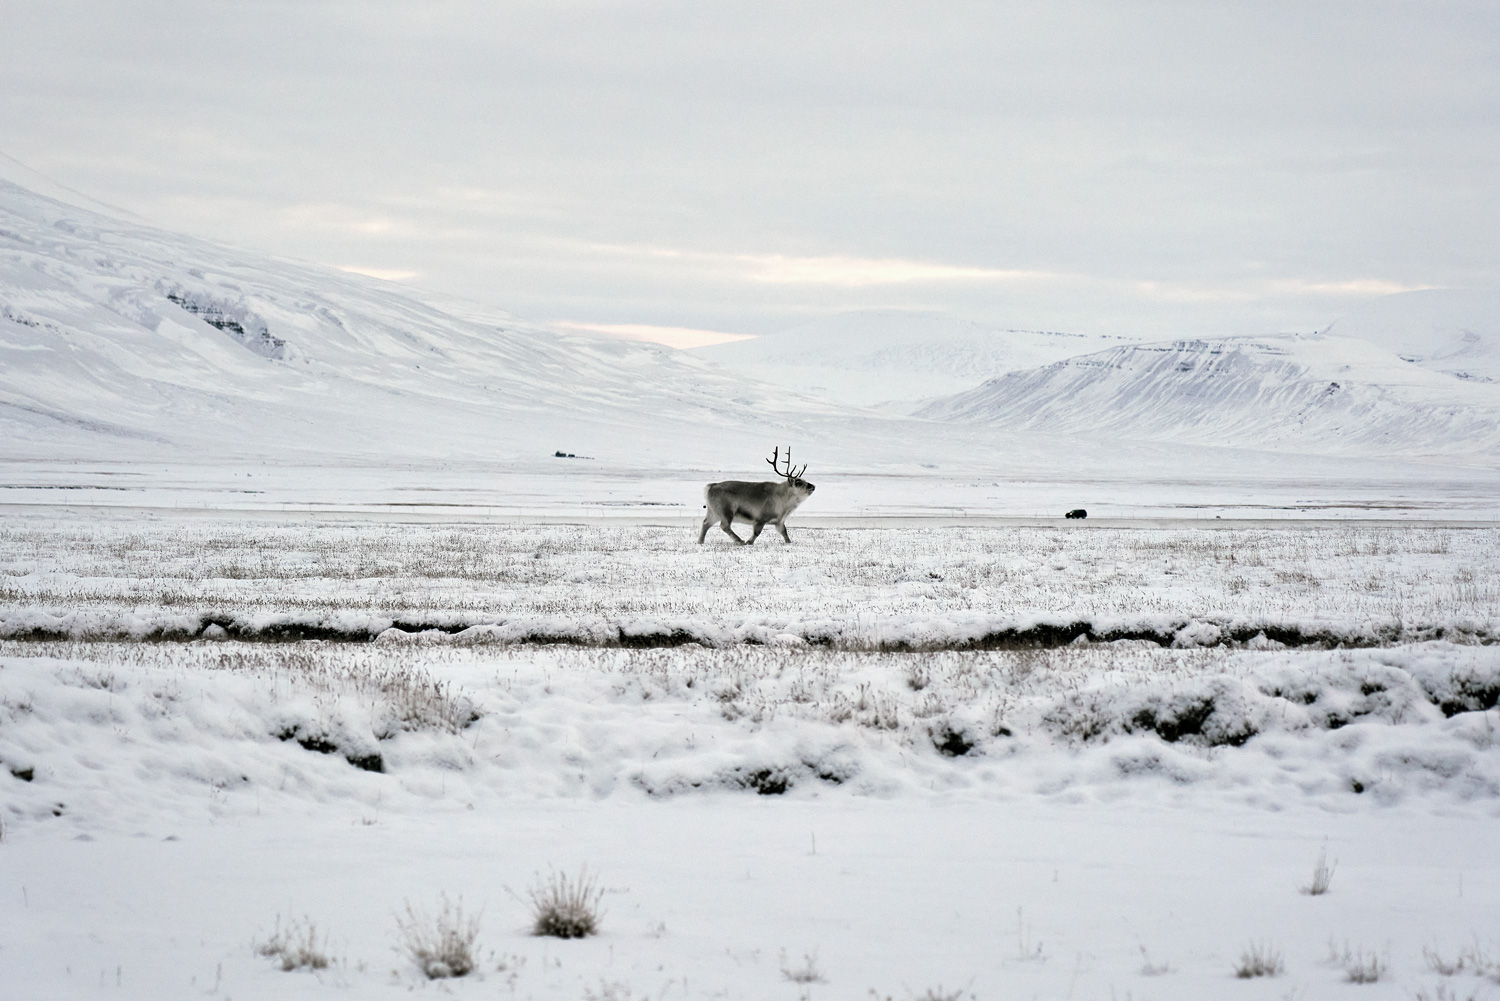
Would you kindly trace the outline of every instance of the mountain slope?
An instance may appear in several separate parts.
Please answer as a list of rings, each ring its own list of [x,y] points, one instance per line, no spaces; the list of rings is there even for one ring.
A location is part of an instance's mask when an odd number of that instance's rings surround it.
[[[498,315],[493,323],[464,319],[425,305],[393,284],[223,248],[44,197],[0,178],[0,425],[9,455],[116,454],[120,448],[262,455],[301,451],[376,456],[491,456],[565,448],[658,451],[663,440],[688,448],[710,427],[758,427],[826,409],[718,370],[687,355],[650,345],[559,334]]]
[[[1396,455],[1492,455],[1500,453],[1500,393],[1495,386],[1467,381],[1410,364],[1394,354],[1360,340],[1329,335],[1181,341],[1123,346],[992,379],[972,391],[930,402],[917,410],[918,416],[934,420],[971,422],[1023,430],[1331,454]]]
[[[784,387],[795,392],[855,406],[870,406],[891,401],[908,401],[964,391],[989,378],[1014,370],[1029,368],[1102,348],[1115,340],[1065,333],[1000,329],[939,312],[865,310],[839,314],[784,331],[742,341],[694,349],[693,353],[735,372]]]
[[[1500,382],[1500,291],[1433,289],[1388,296],[1374,301],[1333,323],[1326,332],[1334,335],[1361,339],[1391,351],[1410,363],[1465,380]]]

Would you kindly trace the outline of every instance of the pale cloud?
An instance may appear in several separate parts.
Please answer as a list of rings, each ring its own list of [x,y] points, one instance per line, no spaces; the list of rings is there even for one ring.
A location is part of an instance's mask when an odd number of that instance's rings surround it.
[[[422,272],[411,270],[378,268],[350,265],[338,265],[337,269],[343,272],[357,274],[386,281],[395,282],[406,281],[419,276]]]
[[[815,285],[854,287],[908,284],[966,282],[975,283],[1060,281],[1079,277],[1038,270],[993,268],[894,258],[871,258],[841,255],[801,256],[772,253],[718,253],[658,247],[646,247],[594,244],[589,249],[607,254],[666,259],[713,269],[740,280],[766,284]]]
[[[1028,282],[1052,280],[1062,277],[1048,272],[1017,269],[998,269],[897,259],[878,259],[840,256],[797,257],[774,255],[741,255],[734,258],[748,266],[746,277],[754,281],[778,284],[813,284],[853,286],[917,283],[976,282]]]
[[[1336,298],[1359,299],[1429,289],[1432,285],[1412,284],[1372,278],[1326,281],[1287,278],[1224,283],[1200,284],[1142,281],[1127,283],[1145,298],[1161,302],[1191,304],[1221,304],[1252,303],[1291,298]]]
[[[682,349],[708,346],[742,340],[751,339],[753,335],[748,335],[701,329],[641,324],[601,324],[563,321],[552,324],[557,327],[603,334],[626,339],[645,341]]]
[[[1431,289],[1438,286],[1423,284],[1410,284],[1380,279],[1367,278],[1338,281],[1316,281],[1294,280],[1270,283],[1268,292],[1272,294],[1300,294],[1343,296],[1364,298]]]
[[[369,236],[387,236],[404,234],[409,228],[399,225],[386,215],[370,215],[356,208],[334,203],[302,203],[283,209],[282,216],[285,223],[295,228],[333,230]]]
[[[814,315],[868,308],[946,310],[1005,326],[1154,335],[1322,328],[1362,298],[1427,286],[1470,287],[1500,283],[1500,99],[1494,86],[1500,4],[1185,2],[1123,5],[1116,0],[1058,0],[1044,5],[702,2],[473,4],[387,3],[202,4],[201,0],[19,4],[0,34],[0,131],[6,151],[57,181],[166,227],[303,260],[400,264],[432,291],[481,301],[523,316],[702,331],[787,329]],[[160,43],[182,24],[235,45],[180,47],[163,60]]]

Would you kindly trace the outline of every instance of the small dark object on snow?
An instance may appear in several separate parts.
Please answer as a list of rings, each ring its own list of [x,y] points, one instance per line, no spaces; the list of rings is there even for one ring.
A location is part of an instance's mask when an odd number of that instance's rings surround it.
[[[366,755],[346,755],[346,760],[350,765],[363,770],[378,773],[384,773],[382,754],[377,753]]]
[[[29,767],[25,768],[12,768],[10,772],[12,776],[22,781],[31,782],[34,780],[34,768]]]
[[[1065,519],[1085,519],[1087,516],[1087,510],[1079,508],[1068,511],[1065,515]]]
[[[932,736],[934,745],[941,754],[948,757],[966,756],[975,745],[968,735],[945,724],[934,731]]]
[[[566,453],[560,450],[555,452],[555,457],[564,458],[574,458],[577,456],[572,453]]]

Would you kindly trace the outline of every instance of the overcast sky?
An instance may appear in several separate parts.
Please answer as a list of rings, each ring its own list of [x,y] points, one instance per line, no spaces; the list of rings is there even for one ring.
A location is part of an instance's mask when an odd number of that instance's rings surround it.
[[[847,308],[939,308],[1013,327],[1161,335],[1316,330],[1369,296],[1416,287],[1500,285],[1500,3],[1275,2],[922,3],[752,2],[232,2],[0,0],[0,150],[70,186],[166,227],[462,295],[541,321],[765,333]]]

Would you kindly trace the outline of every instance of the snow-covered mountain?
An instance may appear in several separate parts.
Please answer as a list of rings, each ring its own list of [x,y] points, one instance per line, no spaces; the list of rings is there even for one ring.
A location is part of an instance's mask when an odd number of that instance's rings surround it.
[[[1121,346],[992,379],[976,389],[928,403],[917,410],[918,416],[941,421],[967,421],[1021,430],[1326,454],[1402,455],[1493,455],[1500,452],[1500,387],[1416,365],[1380,345],[1331,334],[1192,340]]]
[[[260,456],[305,453],[381,458],[492,458],[566,451],[659,455],[664,445],[690,452],[716,428],[777,428],[790,418],[830,409],[722,371],[689,355],[648,344],[559,333],[474,307],[462,316],[426,304],[399,286],[323,268],[273,259],[158,230],[34,192],[0,176],[0,432],[9,458],[181,454]]]
[[[961,392],[985,380],[1015,370],[1030,368],[1118,343],[1119,339],[1057,332],[1003,329],[939,312],[864,310],[838,314],[787,330],[742,341],[695,349],[693,353],[735,372],[806,395],[855,406],[870,406],[897,401],[910,401]]]
[[[700,352],[557,332],[476,304],[455,304],[397,285],[161,231],[107,209],[74,203],[63,189],[44,196],[7,178],[0,162],[0,460],[7,503],[191,504],[416,506],[432,503],[546,513],[628,505],[696,511],[707,478],[764,475],[762,459],[775,444],[793,444],[820,484],[816,509],[832,512],[1040,513],[1088,502],[1106,479],[1115,509],[1140,512],[1245,502],[1244,479],[1263,483],[1258,502],[1357,497],[1381,504],[1388,484],[1432,480],[1432,496],[1486,497],[1496,451],[1499,384],[1476,379],[1472,341],[1464,379],[1351,337],[1268,338],[1147,345],[990,330],[940,315],[856,314],[821,327]],[[917,417],[891,406],[878,413],[846,403],[898,398],[934,387],[969,389],[925,404]],[[786,375],[804,362],[805,371],[848,378],[840,396]],[[1446,459],[1478,456],[1481,464],[1455,474]],[[709,361],[732,350],[765,363]],[[598,460],[558,463],[555,450]]]
[[[1413,364],[1465,380],[1500,382],[1500,290],[1468,290],[1434,289],[1392,295],[1378,299],[1334,322],[1326,333],[1360,339],[1388,350]]]

